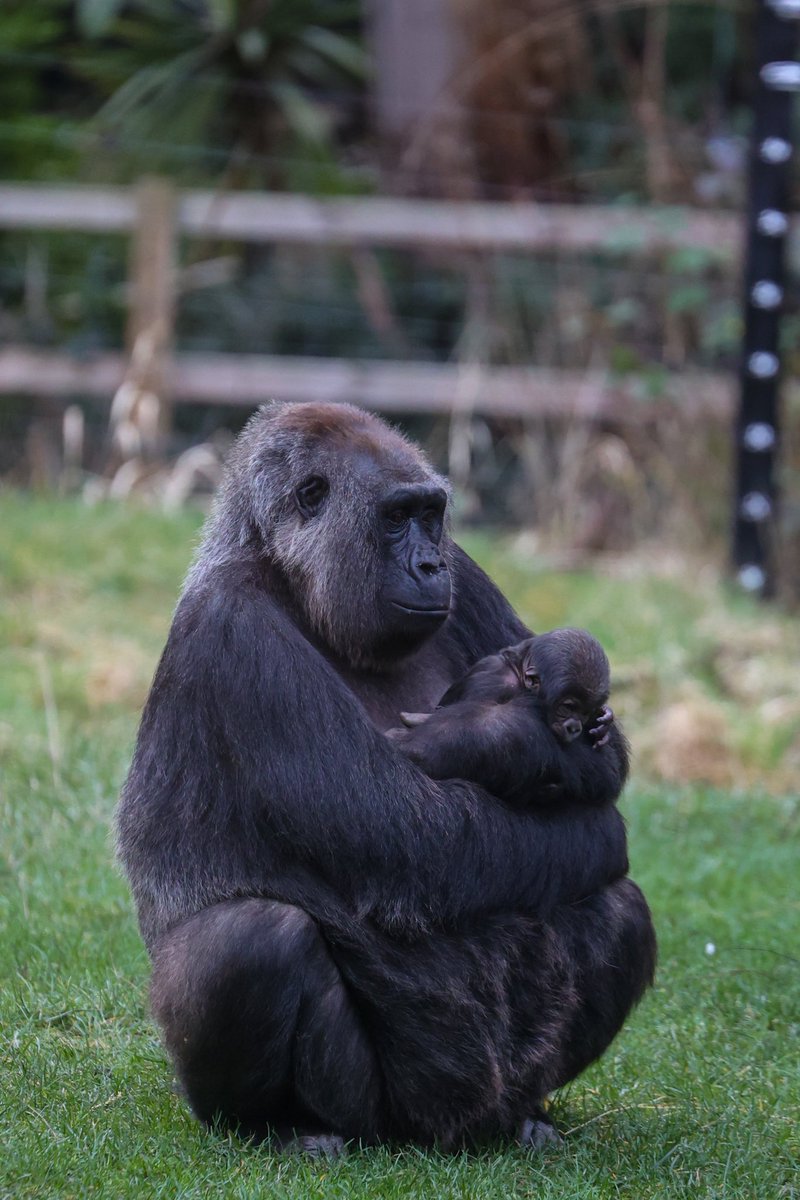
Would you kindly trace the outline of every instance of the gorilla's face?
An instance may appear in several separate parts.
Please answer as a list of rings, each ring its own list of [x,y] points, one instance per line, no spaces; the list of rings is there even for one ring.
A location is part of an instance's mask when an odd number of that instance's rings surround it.
[[[418,451],[393,431],[362,412],[310,405],[278,418],[280,439],[273,434],[264,442],[256,478],[265,481],[263,500],[257,494],[255,505],[270,555],[282,567],[314,630],[338,656],[355,665],[376,667],[409,654],[439,629],[450,613],[451,596],[449,558],[452,552],[447,530],[447,485]]]
[[[443,488],[424,483],[402,485],[391,489],[378,501],[376,523],[382,547],[383,568],[381,589],[378,596],[379,618],[384,644],[414,645],[431,635],[446,619],[450,611],[451,590],[449,569],[441,550],[447,496]]]
[[[307,611],[332,648],[355,663],[399,658],[412,652],[444,623],[450,612],[451,593],[450,574],[444,551],[447,492],[433,480],[399,482],[395,471],[388,477],[374,468],[340,462],[331,470],[305,478],[295,492],[295,505],[302,522],[301,535],[294,543],[305,563],[304,588]]]

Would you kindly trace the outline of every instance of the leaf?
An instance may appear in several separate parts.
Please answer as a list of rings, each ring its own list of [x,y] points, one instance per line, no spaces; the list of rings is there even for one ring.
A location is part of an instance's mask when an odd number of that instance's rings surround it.
[[[329,118],[322,108],[309,99],[298,87],[288,81],[271,85],[271,90],[276,102],[282,111],[289,127],[299,137],[312,143],[324,144],[329,136],[330,126]]]
[[[687,283],[673,289],[667,297],[666,308],[671,314],[699,312],[707,307],[711,298],[711,294],[709,288],[701,283]]]
[[[298,39],[322,57],[328,60],[345,73],[361,80],[367,78],[369,67],[368,57],[362,47],[354,40],[319,26],[309,26]]]
[[[229,31],[233,28],[235,17],[233,0],[208,0],[208,7],[211,25],[215,33],[220,33],[224,31]]]
[[[197,127],[203,120],[193,114],[208,114],[208,98],[219,99],[219,89],[211,85],[197,92],[186,88],[203,61],[203,49],[188,51],[171,59],[167,62],[142,68],[133,74],[113,94],[95,116],[95,121],[99,127],[114,127],[129,134],[151,136],[160,127],[163,135],[168,127],[174,129],[180,124]]]
[[[122,8],[124,0],[78,0],[76,13],[78,28],[83,35],[89,38],[98,38],[107,32]]]
[[[641,360],[639,355],[633,347],[618,343],[611,348],[610,359],[611,370],[616,374],[623,375],[641,370]]]
[[[715,265],[717,258],[712,248],[685,246],[671,252],[667,255],[666,264],[668,270],[679,275],[699,275],[706,272]]]

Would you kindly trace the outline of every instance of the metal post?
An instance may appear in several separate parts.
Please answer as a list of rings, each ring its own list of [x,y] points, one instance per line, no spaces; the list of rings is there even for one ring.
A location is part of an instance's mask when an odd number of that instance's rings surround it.
[[[754,105],[754,125],[750,158],[745,277],[745,324],[739,412],[736,429],[737,478],[735,504],[734,557],[739,583],[747,590],[765,597],[774,591],[774,545],[777,490],[774,472],[779,431],[778,394],[781,367],[779,333],[783,300],[791,157],[792,94],[800,89],[800,63],[794,61],[800,15],[800,0],[757,0],[756,57],[758,76]]]

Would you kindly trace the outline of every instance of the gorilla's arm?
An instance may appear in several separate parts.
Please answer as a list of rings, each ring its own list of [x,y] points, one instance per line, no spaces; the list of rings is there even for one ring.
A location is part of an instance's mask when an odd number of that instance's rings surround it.
[[[430,781],[377,731],[340,678],[264,591],[238,569],[182,599],[153,684],[118,817],[120,853],[136,892],[144,934],[150,942],[165,926],[203,906],[236,894],[258,894],[308,904],[308,896],[293,893],[298,878],[321,879],[347,908],[399,933],[433,925],[455,926],[473,913],[509,910],[546,914],[557,904],[587,896],[627,871],[624,826],[616,809],[565,805],[556,812],[516,812],[471,783]]]
[[[518,805],[543,804],[568,800],[587,805],[600,805],[612,802],[619,797],[628,774],[628,749],[624,736],[615,724],[607,730],[607,743],[597,752],[588,734],[564,747],[525,696],[503,703],[467,698],[440,708],[415,727],[390,730],[388,734],[393,743],[431,778],[439,780],[458,778],[478,783],[495,796]]]

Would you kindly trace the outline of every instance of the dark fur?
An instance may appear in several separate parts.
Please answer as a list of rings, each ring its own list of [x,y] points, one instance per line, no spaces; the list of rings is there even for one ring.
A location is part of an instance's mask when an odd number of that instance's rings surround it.
[[[600,644],[585,630],[565,628],[538,635],[480,660],[444,694],[435,713],[406,717],[407,727],[387,731],[394,744],[433,779],[459,778],[480,784],[494,794],[519,805],[550,804],[568,798],[578,804],[605,804],[618,799],[627,777],[629,765],[628,744],[617,722],[607,730],[603,769],[598,772],[589,728],[609,698],[609,662]]]
[[[153,961],[152,1004],[190,1103],[204,1121],[220,1116],[253,1132],[283,1126],[360,1138],[408,1138],[451,1145],[467,1134],[510,1132],[550,1089],[566,1082],[604,1050],[652,977],[655,941],[645,900],[629,880],[624,825],[614,806],[516,811],[475,784],[430,780],[382,735],[405,709],[426,709],[477,660],[529,634],[497,589],[441,528],[424,570],[450,573],[453,597],[449,618],[414,650],[410,638],[386,636],[384,583],[408,556],[383,537],[377,511],[388,490],[400,485],[444,488],[417,450],[375,418],[344,405],[270,407],[255,416],[237,443],[218,504],[181,598],[148,700],[118,814],[119,852],[135,896],[142,932]],[[616,787],[616,756],[588,749],[563,768],[593,775],[599,789]],[[330,493],[319,515],[306,521],[297,507],[296,490],[314,471],[330,481]]]

